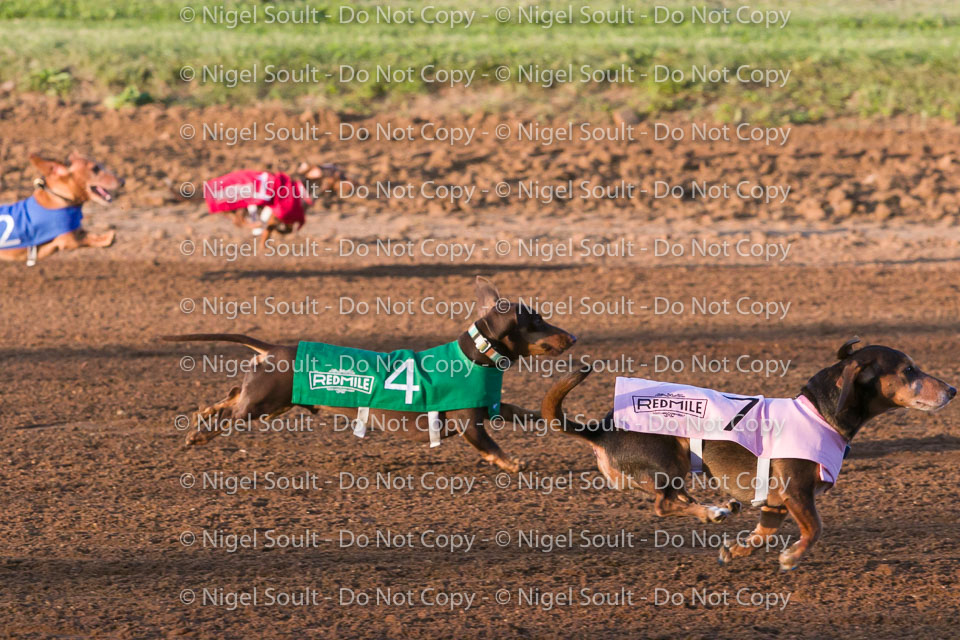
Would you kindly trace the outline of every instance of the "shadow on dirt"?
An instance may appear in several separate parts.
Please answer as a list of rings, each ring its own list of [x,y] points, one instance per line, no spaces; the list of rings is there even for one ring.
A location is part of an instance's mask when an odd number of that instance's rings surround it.
[[[471,276],[530,271],[551,272],[577,268],[577,265],[567,264],[534,265],[514,264],[476,263],[475,264],[441,265],[400,265],[374,266],[342,270],[283,270],[279,269],[257,270],[219,270],[206,272],[199,277],[201,281],[245,280],[258,279],[272,280],[279,279],[299,279],[317,277],[339,277],[384,278],[401,277],[434,278],[464,275]]]
[[[908,437],[881,441],[853,442],[849,459],[863,459],[878,458],[893,454],[906,452],[943,451],[951,451],[960,450],[960,438],[946,435],[938,435],[926,437]]]

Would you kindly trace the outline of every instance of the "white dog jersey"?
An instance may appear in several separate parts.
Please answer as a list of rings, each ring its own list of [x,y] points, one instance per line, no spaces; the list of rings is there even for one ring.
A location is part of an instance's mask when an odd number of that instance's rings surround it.
[[[826,422],[805,396],[790,399],[730,394],[692,386],[634,378],[617,377],[614,404],[614,422],[617,429],[689,438],[694,472],[699,471],[702,455],[702,440],[724,440],[736,442],[758,457],[757,491],[754,503],[766,500],[770,459],[789,458],[809,460],[820,464],[820,478],[825,482],[836,483],[846,448],[844,438]]]

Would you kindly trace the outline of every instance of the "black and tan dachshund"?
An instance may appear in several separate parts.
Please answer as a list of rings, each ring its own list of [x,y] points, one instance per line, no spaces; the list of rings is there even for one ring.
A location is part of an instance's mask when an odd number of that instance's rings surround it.
[[[754,493],[750,486],[732,479],[752,476],[758,459],[748,450],[731,441],[703,440],[703,470],[734,499],[725,508],[700,504],[684,490],[685,478],[691,471],[689,438],[615,429],[612,410],[600,423],[585,425],[565,419],[561,404],[566,395],[590,374],[589,366],[560,380],[548,393],[542,403],[542,416],[552,428],[583,439],[592,444],[600,470],[611,484],[619,488],[638,488],[654,494],[657,516],[693,515],[705,522],[718,522],[739,510],[739,500],[749,500]],[[920,370],[906,354],[888,347],[873,345],[854,351],[858,338],[846,342],[837,352],[839,362],[816,373],[800,391],[847,444],[868,421],[897,407],[930,411],[942,408],[956,395],[956,388]],[[793,569],[822,533],[822,524],[815,505],[815,497],[833,485],[821,480],[817,463],[806,460],[783,458],[770,461],[770,490],[759,523],[745,543],[721,548],[720,561],[724,563],[749,555],[758,547],[771,542],[788,513],[799,525],[801,538],[779,554],[780,569]]]
[[[273,345],[247,336],[232,334],[191,334],[162,337],[169,341],[225,341],[243,344],[257,352],[252,366],[245,376],[241,387],[233,388],[226,399],[198,411],[197,426],[187,437],[187,445],[203,444],[219,434],[232,421],[251,421],[265,416],[276,417],[292,408],[293,366],[298,346]],[[576,342],[575,336],[546,322],[527,306],[512,303],[501,297],[495,286],[488,279],[477,277],[476,286],[480,315],[475,325],[480,334],[474,339],[466,330],[457,339],[465,356],[480,366],[492,366],[491,356],[496,359],[504,357],[512,361],[522,356],[557,356]],[[508,458],[484,428],[484,421],[490,418],[486,408],[472,408],[439,412],[444,425],[441,438],[461,433],[468,442],[480,451],[485,460],[507,471],[516,472],[525,465],[517,458]],[[368,418],[375,424],[401,425],[393,430],[414,441],[424,442],[429,434],[415,426],[421,416],[410,412],[371,409]],[[501,415],[505,420],[524,419],[536,415],[504,402],[501,406]],[[357,417],[357,409],[345,407],[321,407],[352,420]],[[260,366],[269,361],[270,367]]]

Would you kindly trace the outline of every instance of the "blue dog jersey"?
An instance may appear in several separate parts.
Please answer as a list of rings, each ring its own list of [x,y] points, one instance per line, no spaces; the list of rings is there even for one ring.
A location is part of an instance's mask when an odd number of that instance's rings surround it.
[[[82,218],[82,207],[74,206],[58,209],[45,209],[32,196],[27,199],[10,205],[0,205],[0,249],[29,248],[49,242],[60,235],[80,229]]]

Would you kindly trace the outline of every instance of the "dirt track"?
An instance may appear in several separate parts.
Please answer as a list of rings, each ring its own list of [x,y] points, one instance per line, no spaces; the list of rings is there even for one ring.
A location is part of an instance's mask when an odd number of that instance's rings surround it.
[[[181,314],[177,303],[184,297],[303,299],[306,294],[336,308],[340,297],[471,300],[474,274],[491,275],[506,296],[537,296],[542,303],[587,295],[603,301],[708,298],[790,301],[790,311],[781,322],[734,315],[560,314],[551,320],[581,337],[571,356],[653,363],[657,354],[689,360],[694,355],[792,360],[785,377],[736,372],[663,374],[693,384],[778,397],[796,393],[808,376],[831,361],[836,347],[852,335],[904,349],[926,370],[954,383],[960,379],[956,325],[960,268],[956,260],[956,206],[941,203],[958,165],[944,160],[958,132],[933,130],[902,138],[888,127],[884,136],[908,141],[886,153],[891,176],[907,164],[926,176],[945,166],[940,195],[878,221],[867,203],[843,221],[811,219],[787,211],[758,233],[754,220],[707,216],[665,229],[664,222],[692,211],[629,212],[630,237],[649,248],[655,238],[711,237],[795,242],[790,258],[772,266],[747,258],[652,258],[550,261],[486,253],[467,263],[425,259],[312,259],[184,257],[181,242],[189,237],[245,240],[222,221],[204,218],[195,203],[162,204],[160,175],[133,180],[118,210],[90,209],[93,226],[116,225],[120,243],[108,251],[56,256],[33,269],[0,262],[4,288],[2,343],[4,524],[0,579],[0,621],[7,636],[189,637],[860,637],[950,637],[960,621],[960,544],[957,537],[957,405],[934,415],[900,412],[882,417],[859,434],[837,486],[818,500],[826,534],[797,572],[779,574],[774,553],[758,553],[727,568],[716,565],[717,550],[691,544],[695,531],[735,534],[757,522],[754,508],[719,526],[656,518],[644,496],[590,489],[544,491],[495,487],[498,473],[458,438],[431,450],[379,432],[362,441],[331,428],[311,433],[237,434],[185,452],[173,417],[223,396],[232,384],[221,374],[180,371],[181,355],[245,356],[246,350],[225,345],[169,346],[153,340],[160,333],[230,330],[281,342],[313,339],[377,349],[426,347],[453,337],[468,320],[415,314],[389,318],[352,315],[221,317]],[[511,217],[519,214],[530,234],[556,240],[568,232],[610,241],[620,236],[607,211],[486,207],[476,212],[422,213],[414,204],[379,223],[384,207],[335,204],[336,215],[311,221],[306,235],[334,248],[342,238],[369,239],[385,228],[396,238],[421,239],[434,224],[453,240],[481,243],[523,237]],[[148,171],[181,180],[200,166],[229,168],[238,160],[213,154],[195,160],[126,135],[135,130],[107,119],[99,144],[129,176]],[[506,430],[493,435],[506,451],[528,461],[527,478],[598,477],[591,452],[577,441]],[[180,544],[182,531],[316,533],[323,542],[309,549],[227,551]],[[341,531],[372,534],[377,530],[476,534],[468,554],[429,549],[339,548]],[[306,587],[320,590],[317,605],[297,607],[186,605],[177,600],[183,589],[251,591],[254,587],[300,593]],[[181,474],[253,473],[317,474],[317,489],[237,491],[181,487]],[[422,606],[340,606],[341,589],[374,591],[419,592],[425,587],[477,594],[468,611]],[[426,473],[476,480],[471,492],[340,489],[341,472],[374,479],[378,473],[420,477]],[[520,531],[559,536],[570,531],[633,535],[630,548],[541,550],[518,546]],[[518,606],[518,589],[564,592],[632,593],[633,606]],[[20,194],[29,174],[9,174],[28,145],[29,114],[0,122],[5,195]],[[573,393],[566,409],[598,416],[610,406],[614,372],[597,374]],[[311,159],[341,161],[367,181],[390,173],[365,148],[329,148]],[[535,406],[551,382],[547,374],[511,372],[506,379],[504,399]],[[791,595],[783,610],[737,604],[738,591]],[[870,151],[854,167],[830,169],[847,185],[857,182]],[[692,605],[693,591],[726,594],[728,605]],[[684,606],[658,605],[659,588],[686,596]],[[659,549],[660,531],[682,535],[684,545]],[[474,172],[495,173],[500,159],[483,155]],[[832,141],[837,132],[808,128],[805,140]],[[142,162],[147,147],[156,150],[152,169]],[[510,603],[495,603],[500,589],[508,589]],[[497,545],[499,531],[509,532],[509,545]],[[853,148],[862,132],[836,148]],[[943,226],[920,226],[933,217]],[[792,522],[781,532],[797,536]]]
[[[35,176],[25,160],[32,151],[62,156],[71,145],[83,149],[120,170],[128,180],[128,206],[156,206],[183,199],[176,193],[182,181],[201,182],[230,170],[249,167],[293,171],[300,161],[339,163],[357,183],[371,189],[371,196],[331,205],[335,211],[376,216],[378,225],[401,216],[427,214],[436,222],[441,216],[473,228],[493,214],[511,214],[521,223],[544,218],[570,223],[592,214],[629,215],[630,221],[687,225],[723,221],[799,222],[806,224],[919,221],[957,224],[960,213],[960,159],[956,151],[960,136],[956,128],[920,119],[869,123],[842,121],[821,126],[785,126],[774,143],[744,142],[740,137],[773,129],[753,122],[739,134],[733,124],[723,133],[710,121],[673,119],[641,122],[628,114],[603,115],[592,119],[485,113],[480,107],[472,116],[436,115],[437,105],[376,118],[314,110],[297,114],[278,108],[209,108],[198,110],[150,105],[134,111],[111,111],[99,105],[65,106],[51,98],[19,98],[0,102],[0,197],[23,197]],[[476,185],[479,190],[469,202],[463,197],[450,202],[422,197],[377,197],[376,183],[419,184],[429,181],[442,185]],[[519,184],[555,186],[571,181],[607,188],[606,198],[559,197],[548,203],[520,195]],[[735,186],[746,179],[751,186],[791,187],[786,197],[767,204],[752,197],[708,197],[695,191],[691,184]],[[454,127],[474,133],[470,143],[448,144],[423,138]],[[257,124],[256,140],[229,144],[227,130],[247,127],[247,136]],[[307,136],[307,141],[272,141],[266,125],[279,132]],[[370,131],[369,141],[339,140],[342,131]],[[693,125],[729,139],[699,141]],[[682,140],[657,139],[676,127],[684,134]],[[573,134],[574,140],[548,140],[546,132]],[[183,140],[181,126],[193,126],[194,138]],[[678,189],[679,197],[664,197],[665,184]],[[513,189],[505,195],[494,188],[502,180]],[[584,123],[592,139],[582,141]],[[506,139],[499,139],[500,126],[506,126]]]

